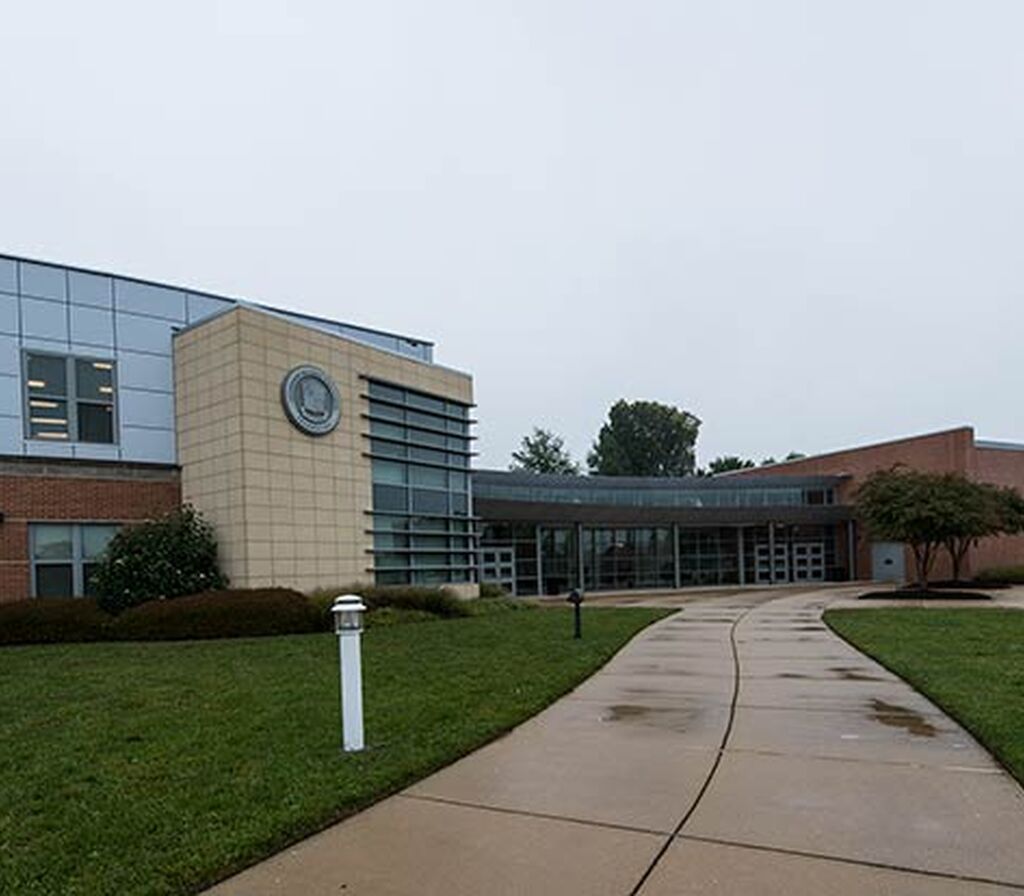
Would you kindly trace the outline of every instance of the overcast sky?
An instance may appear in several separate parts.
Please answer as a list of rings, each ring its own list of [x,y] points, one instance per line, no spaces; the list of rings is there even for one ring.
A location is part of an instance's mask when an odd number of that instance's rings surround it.
[[[5,4],[0,86],[0,250],[235,295],[432,339],[437,361],[475,374],[482,466],[505,466],[520,437],[536,424],[561,432],[577,457],[584,456],[612,401],[643,398],[679,405],[703,419],[697,456],[808,453],[969,422],[982,437],[1024,440],[1024,53],[1024,4],[1018,1],[660,0],[582,0],[313,2],[181,0],[162,3],[79,1]]]

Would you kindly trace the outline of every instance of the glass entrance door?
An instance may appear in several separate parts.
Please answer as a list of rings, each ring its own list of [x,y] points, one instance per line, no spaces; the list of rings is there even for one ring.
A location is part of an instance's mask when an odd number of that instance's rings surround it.
[[[759,584],[782,583],[790,581],[789,557],[788,545],[784,542],[776,542],[773,547],[768,541],[756,543],[755,550],[755,581]]]
[[[515,559],[515,550],[511,547],[489,547],[481,551],[479,567],[481,583],[496,584],[508,593],[512,595],[516,594]]]
[[[823,542],[804,542],[792,544],[793,580],[798,582],[807,581],[823,581],[825,577],[825,546]]]

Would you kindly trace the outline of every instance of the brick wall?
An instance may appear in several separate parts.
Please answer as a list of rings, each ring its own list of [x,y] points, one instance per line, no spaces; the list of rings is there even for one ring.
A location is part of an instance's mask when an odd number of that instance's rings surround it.
[[[0,511],[5,515],[0,527],[0,602],[24,599],[30,595],[30,574],[28,532],[28,523],[40,521],[85,522],[129,522],[140,521],[171,509],[180,503],[180,483],[177,469],[118,464],[82,464],[51,461],[42,464],[23,459],[4,459],[0,464]]]
[[[1014,487],[1024,495],[1024,451],[976,445],[973,428],[961,428],[831,453],[732,474],[746,476],[789,474],[846,474],[851,477],[840,489],[837,498],[841,503],[851,503],[858,486],[869,473],[899,464],[921,471],[938,473],[957,472],[975,480]],[[993,566],[1024,564],[1024,537],[984,539],[968,556],[963,573],[968,575]],[[871,539],[861,530],[857,540],[857,569],[860,577],[869,577],[871,569]],[[944,552],[937,562],[932,574],[936,580],[951,577],[951,569]],[[913,558],[908,550],[905,560],[908,575],[913,571]]]

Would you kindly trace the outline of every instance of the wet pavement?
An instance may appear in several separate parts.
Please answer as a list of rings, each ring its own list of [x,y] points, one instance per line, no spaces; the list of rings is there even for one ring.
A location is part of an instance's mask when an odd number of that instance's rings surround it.
[[[393,797],[218,886],[216,894],[644,894],[971,894],[1024,893],[1024,793],[957,724],[907,685],[835,636],[820,622],[824,607],[845,597],[843,590],[720,592],[682,603],[682,611],[642,632],[598,674],[508,735]]]

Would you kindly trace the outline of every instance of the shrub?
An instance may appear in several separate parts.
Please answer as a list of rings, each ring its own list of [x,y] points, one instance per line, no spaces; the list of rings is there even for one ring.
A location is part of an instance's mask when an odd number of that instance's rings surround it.
[[[508,593],[501,586],[494,583],[480,583],[480,598],[490,599],[507,597]]]
[[[503,613],[534,609],[539,606],[536,602],[519,598],[505,597],[501,598],[490,598],[483,600],[469,602],[468,607],[472,616],[486,616]]]
[[[108,637],[112,618],[100,608],[94,599],[42,599],[36,598],[0,605],[0,644],[59,643],[103,640]]]
[[[336,597],[343,594],[356,594],[362,597],[369,610],[376,611],[385,608],[422,611],[443,618],[465,617],[472,614],[467,603],[446,589],[414,586],[378,586],[359,583],[335,588],[320,588],[310,594],[310,601],[329,618],[331,605]]]
[[[424,622],[439,622],[439,616],[422,610],[408,610],[385,607],[366,614],[366,628],[376,628]]]
[[[123,529],[114,536],[94,573],[93,584],[99,594],[99,604],[105,610],[115,613],[157,598],[171,598],[224,588],[228,582],[217,567],[217,546],[212,528],[191,505],[186,505],[159,518]]]
[[[1016,566],[997,567],[984,570],[979,573],[975,576],[975,581],[982,583],[995,583],[1024,584],[1024,565],[1014,565]]]
[[[151,601],[127,610],[118,616],[113,627],[113,635],[119,640],[171,640],[258,636],[308,633],[326,630],[322,616],[301,593],[284,588],[215,591],[169,600]]]

